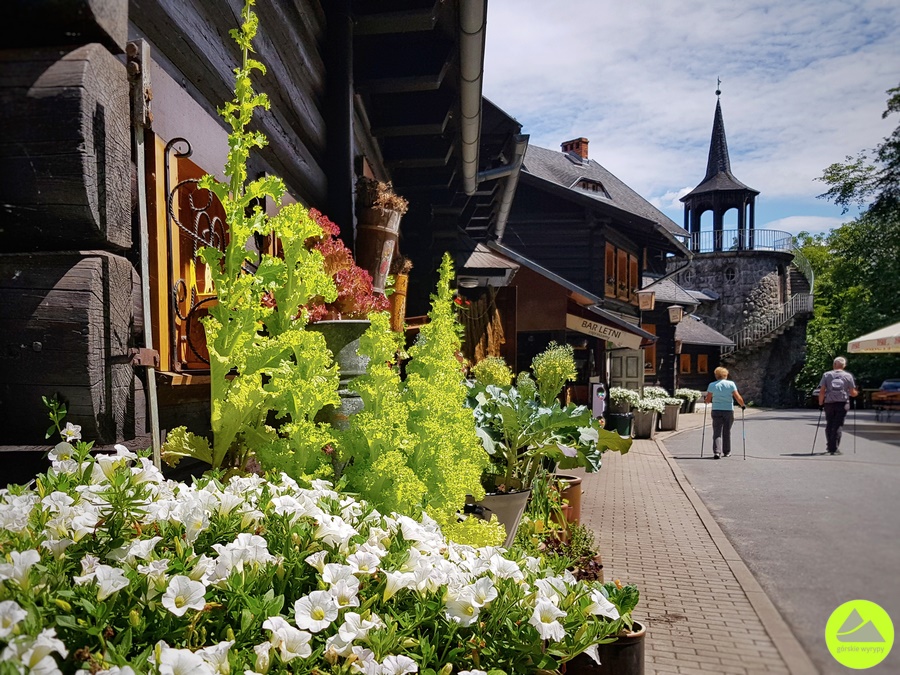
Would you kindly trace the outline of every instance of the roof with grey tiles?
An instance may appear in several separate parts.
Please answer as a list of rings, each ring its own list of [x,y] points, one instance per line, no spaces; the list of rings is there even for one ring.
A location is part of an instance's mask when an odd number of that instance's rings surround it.
[[[591,159],[583,160],[576,155],[529,145],[525,156],[523,169],[533,175],[595,199],[600,203],[607,204],[654,222],[672,234],[686,236],[687,232],[597,162]],[[577,187],[582,180],[599,182],[606,191],[606,195]]]
[[[734,342],[728,338],[704,323],[698,318],[691,315],[685,315],[683,319],[676,325],[675,334],[675,340],[688,344],[715,346],[733,346]]]
[[[655,297],[656,301],[660,302],[685,305],[698,306],[701,302],[692,296],[688,291],[669,278],[658,280],[652,277],[644,276],[643,281],[642,290],[651,290],[655,292]]]

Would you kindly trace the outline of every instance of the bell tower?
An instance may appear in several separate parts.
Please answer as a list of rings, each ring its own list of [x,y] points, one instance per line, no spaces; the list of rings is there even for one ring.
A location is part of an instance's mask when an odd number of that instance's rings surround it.
[[[724,243],[726,249],[735,247],[739,250],[754,249],[755,207],[755,197],[760,193],[737,180],[731,170],[720,98],[722,90],[716,89],[717,99],[709,151],[706,175],[697,187],[680,199],[684,204],[684,228],[691,233],[691,248],[695,251],[722,251]],[[735,242],[723,242],[723,215],[733,207],[738,210],[738,235]],[[701,237],[700,227],[702,215],[708,211],[713,211],[713,232],[705,237]]]

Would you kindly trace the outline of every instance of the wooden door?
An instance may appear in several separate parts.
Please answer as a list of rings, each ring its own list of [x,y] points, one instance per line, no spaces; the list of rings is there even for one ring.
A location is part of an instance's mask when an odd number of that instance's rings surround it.
[[[643,354],[641,350],[633,350],[619,349],[609,352],[610,369],[609,378],[611,387],[621,387],[638,391],[642,390],[644,370]]]

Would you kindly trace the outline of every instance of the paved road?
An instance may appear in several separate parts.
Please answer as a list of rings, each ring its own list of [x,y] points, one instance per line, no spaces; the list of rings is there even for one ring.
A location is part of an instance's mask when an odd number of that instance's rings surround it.
[[[823,630],[830,613],[847,600],[867,599],[879,604],[891,615],[900,639],[900,415],[895,414],[892,423],[877,422],[872,411],[858,411],[856,449],[854,455],[853,412],[849,414],[839,456],[825,456],[824,418],[818,434],[815,455],[810,456],[819,413],[816,409],[779,411],[755,411],[746,417],[746,462],[743,457],[740,411],[732,432],[733,457],[712,461],[710,426],[706,430],[704,459],[700,460],[701,430],[692,430],[665,439],[665,445],[752,572],[793,629],[809,655],[823,673],[848,673],[828,654]],[[877,673],[900,673],[900,644],[896,644],[888,658],[870,672]]]

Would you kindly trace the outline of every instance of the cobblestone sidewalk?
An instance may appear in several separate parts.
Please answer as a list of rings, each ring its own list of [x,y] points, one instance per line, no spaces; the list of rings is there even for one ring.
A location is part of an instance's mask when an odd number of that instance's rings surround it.
[[[642,597],[634,617],[647,622],[646,675],[722,673],[745,675],[760,673],[813,674],[817,671],[782,618],[720,530],[661,442],[636,439],[629,454],[606,453],[601,471],[583,477],[582,522],[594,530],[603,560],[605,578],[638,584]],[[690,426],[702,416],[696,414],[684,416]]]

